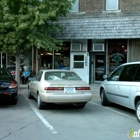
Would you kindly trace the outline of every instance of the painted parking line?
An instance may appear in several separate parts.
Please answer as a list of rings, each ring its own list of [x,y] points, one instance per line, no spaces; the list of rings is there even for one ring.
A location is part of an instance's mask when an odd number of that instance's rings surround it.
[[[125,116],[132,119],[137,120],[135,117],[132,117],[124,113],[122,113],[120,112],[107,107],[105,107],[96,103],[90,101],[89,103],[90,103],[103,108],[111,111],[121,115],[124,116]]]
[[[50,123],[48,123],[48,122],[41,114],[36,108],[28,99],[24,94],[24,98],[26,99],[29,104],[31,108],[39,118],[50,131],[54,134],[58,133]]]

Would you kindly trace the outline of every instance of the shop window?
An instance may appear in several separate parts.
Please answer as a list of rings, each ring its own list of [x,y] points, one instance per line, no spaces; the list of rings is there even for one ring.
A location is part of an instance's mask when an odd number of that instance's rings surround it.
[[[39,50],[39,66],[42,70],[42,68],[53,69],[58,69],[60,64],[60,63],[64,63],[62,64],[66,67],[70,67],[70,43],[69,41],[67,42],[63,42],[63,45],[59,47],[61,47],[58,51],[54,51],[50,52],[51,51],[46,51],[42,49]]]
[[[69,11],[72,12],[78,12],[79,10],[79,0],[76,0],[72,7],[73,8]]]
[[[113,39],[115,40],[108,40],[108,73],[110,73],[114,70],[120,65],[127,62],[127,40],[123,39],[125,40],[121,39],[120,40],[116,39],[117,40]]]
[[[119,0],[106,0],[106,10],[118,10],[118,4]]]
[[[16,59],[15,56],[11,54],[7,54],[7,66],[15,65],[15,64]]]
[[[2,52],[0,52],[0,67],[2,67],[1,60],[1,56]]]

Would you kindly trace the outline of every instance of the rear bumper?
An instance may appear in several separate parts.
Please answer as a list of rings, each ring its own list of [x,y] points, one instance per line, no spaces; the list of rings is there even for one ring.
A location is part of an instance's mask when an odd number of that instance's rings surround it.
[[[18,94],[18,93],[17,89],[7,89],[9,90],[1,91],[0,92],[0,100],[9,99],[7,100],[12,100],[17,98]]]
[[[68,94],[57,95],[52,93],[53,94],[41,94],[40,97],[41,95],[41,99],[43,102],[50,103],[74,103],[87,102],[91,100],[92,98],[92,94],[90,93],[81,94],[77,94],[73,95],[75,94],[69,95],[71,94],[66,95]]]

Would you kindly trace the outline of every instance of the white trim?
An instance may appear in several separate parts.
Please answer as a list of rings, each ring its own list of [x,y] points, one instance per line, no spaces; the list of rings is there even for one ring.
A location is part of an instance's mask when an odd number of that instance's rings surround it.
[[[72,43],[71,47],[71,51],[82,51],[82,47],[81,43]]]
[[[100,51],[105,51],[104,44],[95,43],[94,45],[93,43],[93,46],[92,51],[98,52],[97,51],[99,52]],[[100,49],[96,48],[95,47],[99,46],[103,48],[102,49],[98,48]]]

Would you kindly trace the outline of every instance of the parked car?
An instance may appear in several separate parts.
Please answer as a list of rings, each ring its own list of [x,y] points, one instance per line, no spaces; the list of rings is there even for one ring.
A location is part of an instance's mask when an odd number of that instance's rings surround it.
[[[61,103],[65,104],[69,103],[70,104],[74,104],[80,108],[84,108],[84,107],[88,101],[89,101],[92,99],[92,95],[90,87],[86,82],[82,81],[82,80],[75,72],[66,70],[51,70],[47,69],[49,70],[40,70],[37,75],[33,78],[29,78],[30,81],[28,85],[28,97],[30,100],[33,96],[36,100],[37,98],[37,104],[39,109],[43,108],[44,105],[47,105],[47,103],[53,103],[57,104]]]
[[[9,100],[12,104],[16,104],[17,103],[18,95],[18,85],[17,83],[11,74],[7,69],[1,68],[0,69],[0,100],[5,101],[5,100]]]
[[[8,69],[14,78],[15,78],[16,72],[16,66],[14,65],[9,65],[11,66],[7,66],[7,71]],[[20,67],[20,78],[22,74],[22,69]]]
[[[65,67],[63,68],[61,69],[63,70],[70,70],[70,67]]]
[[[105,80],[101,83],[100,87],[100,91],[101,103],[103,106],[108,105],[109,101],[110,103],[112,102],[126,107],[131,109],[135,110],[138,122],[140,122],[140,62],[129,62],[131,63],[127,63],[123,64],[113,71],[109,76],[105,75],[103,76]]]

